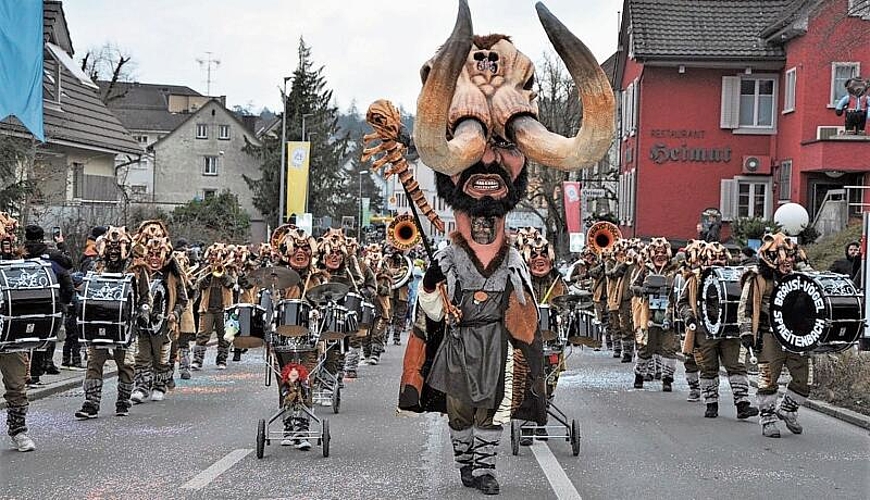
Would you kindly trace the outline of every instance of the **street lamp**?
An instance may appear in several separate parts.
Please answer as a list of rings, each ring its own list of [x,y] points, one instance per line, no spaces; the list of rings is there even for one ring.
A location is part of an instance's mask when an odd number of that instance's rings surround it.
[[[366,170],[361,170],[359,173],[359,193],[358,197],[359,203],[359,208],[358,231],[358,240],[362,245],[362,239],[361,235],[362,227],[363,212],[362,197],[362,180],[364,175],[368,175],[370,173]]]
[[[283,224],[285,212],[286,194],[285,190],[286,188],[286,144],[286,110],[287,82],[293,77],[283,77],[282,107],[282,131],[280,165],[280,184],[278,224],[279,228]]]

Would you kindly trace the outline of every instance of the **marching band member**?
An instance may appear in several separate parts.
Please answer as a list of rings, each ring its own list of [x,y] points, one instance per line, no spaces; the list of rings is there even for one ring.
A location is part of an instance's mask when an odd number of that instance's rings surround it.
[[[161,221],[145,221],[140,226],[133,240],[134,261],[132,268],[137,280],[139,317],[134,324],[138,334],[137,346],[138,350],[135,359],[134,389],[131,399],[136,404],[141,403],[150,396],[153,401],[163,401],[172,375],[172,369],[169,365],[172,324],[180,319],[188,300],[183,278],[177,264],[172,257],[172,245],[165,226]],[[165,287],[165,310],[153,311],[152,296],[150,289],[153,280],[161,280]]]
[[[21,452],[32,451],[36,449],[34,441],[27,435],[28,429],[26,422],[26,417],[29,405],[26,380],[29,361],[28,351],[21,352],[0,352],[0,372],[5,390],[4,397],[7,403],[7,432],[17,450]],[[15,248],[17,221],[5,212],[0,212],[0,260],[13,260],[19,258],[20,249]]]
[[[409,306],[410,287],[410,283],[408,282],[393,290],[391,282],[391,290],[390,303],[392,311],[390,323],[392,328],[393,345],[397,346],[401,345],[401,337],[405,330]],[[407,264],[403,255],[398,249],[389,253],[385,261],[385,265],[387,270],[387,274],[391,276],[400,275]]]
[[[206,250],[204,258],[208,260],[211,272],[205,274],[197,280],[196,287],[201,292],[199,325],[194,350],[194,359],[192,365],[194,371],[202,370],[208,342],[214,332],[217,336],[218,344],[216,359],[216,369],[221,370],[226,370],[230,344],[224,337],[225,333],[224,313],[225,309],[234,303],[233,291],[236,281],[230,270],[232,266],[230,261],[231,257],[226,246],[221,243],[215,243]]]
[[[607,305],[607,278],[605,274],[604,258],[588,246],[583,249],[581,255],[582,263],[575,265],[568,279],[573,282],[580,280],[588,280],[589,284],[587,288],[592,294],[592,298],[596,319],[600,326],[607,348],[613,349],[612,331],[610,323],[610,317]]]
[[[196,268],[192,268],[188,252],[186,250],[173,252],[173,257],[179,266],[188,296],[188,300],[180,319],[176,324],[171,349],[170,364],[174,374],[175,361],[178,361],[179,376],[186,381],[191,378],[191,366],[190,345],[195,339],[197,331],[194,310],[195,298],[198,292],[192,279],[191,272]],[[171,384],[174,388],[174,379]]]
[[[740,325],[740,341],[747,349],[756,348],[759,370],[757,400],[761,415],[759,420],[763,437],[780,438],[780,432],[776,425],[776,419],[784,420],[788,430],[795,434],[801,434],[803,429],[797,418],[798,409],[806,400],[809,395],[809,356],[787,351],[771,332],[770,302],[772,292],[779,280],[794,271],[796,267],[807,261],[803,251],[783,233],[765,235],[758,253],[758,267],[747,269],[741,278],[743,286],[738,311],[738,321]],[[787,366],[791,380],[782,399],[777,407],[778,382],[783,366]]]
[[[301,278],[299,283],[282,291],[282,297],[286,299],[303,299],[306,292],[320,283],[321,277],[316,273],[314,257],[317,253],[317,241],[302,229],[290,224],[279,227],[271,236],[272,248],[271,252],[277,259],[277,265],[287,266],[297,272]],[[301,411],[287,411],[283,414],[284,438],[281,442],[281,446],[293,446],[305,452],[311,448],[311,442],[296,433],[307,432],[310,427],[309,416]],[[318,362],[317,355],[314,351],[302,356],[299,372],[303,375],[298,379],[298,383],[284,384],[279,389],[285,405],[293,403],[295,395],[303,396],[309,407],[312,402],[310,390],[297,394],[290,389],[306,386],[308,382],[306,372],[310,372]],[[262,259],[266,251],[261,245],[260,254]],[[287,370],[291,363],[283,368]],[[282,381],[286,378],[282,372]],[[275,367],[280,370],[280,366]]]
[[[106,361],[113,359],[117,367],[118,378],[115,416],[128,416],[131,403],[131,397],[134,386],[134,363],[133,354],[129,349],[114,347],[106,350],[89,345],[87,349],[87,367],[83,385],[85,399],[80,410],[75,413],[75,417],[82,420],[97,418],[100,408],[103,383],[103,372]],[[105,233],[97,238],[95,248],[97,259],[94,272],[98,274],[108,273],[121,274],[127,272],[132,244],[132,239],[124,227],[109,226]]]
[[[735,337],[713,338],[707,330],[697,310],[697,299],[702,292],[700,273],[693,273],[687,280],[681,303],[681,312],[687,327],[694,330],[696,350],[695,358],[700,368],[700,387],[706,403],[705,418],[716,418],[718,414],[720,363],[725,367],[737,411],[737,419],[745,419],[758,414],[758,409],[751,406],[748,395],[749,383],[745,366],[740,360],[740,339]],[[729,252],[718,242],[707,242],[700,253],[704,268],[727,265],[730,259]]]
[[[674,280],[675,288],[679,279],[680,289],[679,293],[675,290],[674,319],[680,318],[680,322],[683,326],[682,332],[686,339],[681,344],[681,351],[683,358],[685,376],[689,391],[687,397],[688,402],[699,402],[701,395],[699,377],[699,370],[694,353],[695,349],[694,332],[688,330],[682,320],[682,316],[680,312],[680,302],[687,278],[693,273],[699,272],[701,263],[700,244],[705,243],[700,240],[691,240],[686,249],[678,251],[674,258],[674,263],[677,269]],[[692,258],[687,258],[691,250]]]
[[[665,238],[653,238],[646,249],[647,257],[636,273],[632,283],[633,291],[638,299],[639,319],[636,323],[644,342],[639,343],[635,368],[634,388],[642,388],[644,381],[652,378],[654,354],[660,354],[663,360],[662,387],[663,392],[671,392],[675,369],[677,340],[670,321],[670,315],[674,306],[673,281],[676,270],[671,261],[671,245]],[[647,278],[650,274],[663,277],[662,287],[653,289],[647,287]],[[651,304],[652,299],[660,302],[663,298],[668,298],[667,306],[663,309],[657,304]]]
[[[374,277],[374,293],[370,292],[370,300],[375,305],[376,317],[373,325],[369,328],[366,336],[363,341],[362,350],[363,357],[361,364],[377,365],[384,350],[386,329],[391,317],[391,310],[392,274],[385,262],[385,257],[380,246],[376,244],[370,244],[365,248],[361,267],[364,273],[363,277],[367,279],[370,275]],[[371,286],[369,282],[364,288]]]
[[[349,347],[345,356],[344,369],[344,379],[356,379],[358,376],[358,370],[363,346],[373,325],[366,327],[360,326],[356,334],[351,336],[349,340]],[[348,259],[348,266],[352,269],[356,276],[363,277],[367,276],[371,271],[366,262],[360,258],[359,251],[359,244],[355,237],[347,237]]]
[[[605,270],[608,281],[607,296],[613,335],[614,357],[619,357],[618,353],[622,354],[622,363],[629,363],[633,360],[634,344],[634,333],[632,321],[630,279],[635,266],[630,260],[628,254],[630,247],[628,240],[620,239],[614,243],[611,254],[612,258]]]

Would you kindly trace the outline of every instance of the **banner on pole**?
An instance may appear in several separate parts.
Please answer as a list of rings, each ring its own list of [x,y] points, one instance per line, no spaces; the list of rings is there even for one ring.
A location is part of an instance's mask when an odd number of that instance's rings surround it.
[[[309,172],[310,142],[293,141],[287,143],[287,147],[286,198],[286,210],[285,217],[288,218],[292,214],[301,214],[305,212],[305,207],[307,196]]]
[[[43,0],[0,0],[0,34],[2,34],[2,49],[0,55],[0,121],[13,114],[40,142],[45,142],[43,115],[43,52],[44,48],[43,17]]]
[[[361,225],[363,227],[370,225],[370,220],[371,216],[370,209],[370,198],[365,197],[361,199],[362,210]]]
[[[580,182],[574,181],[563,181],[563,195],[565,215],[567,228],[569,233],[579,233],[582,231],[581,224],[581,211]]]

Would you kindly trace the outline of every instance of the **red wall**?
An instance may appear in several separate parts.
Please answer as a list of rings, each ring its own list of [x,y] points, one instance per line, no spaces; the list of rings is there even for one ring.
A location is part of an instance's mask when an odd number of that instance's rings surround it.
[[[628,233],[643,237],[662,236],[672,238],[691,238],[696,236],[696,229],[701,213],[708,207],[720,208],[720,179],[741,175],[743,155],[769,155],[770,136],[761,135],[736,135],[727,129],[720,129],[720,111],[722,87],[722,76],[735,76],[735,70],[715,70],[688,68],[681,74],[678,69],[646,66],[641,77],[640,111],[638,136],[623,143],[623,160],[625,164],[626,148],[632,148],[631,156],[637,167],[637,205],[634,228],[626,228]],[[668,149],[679,148],[717,150],[723,158],[730,149],[730,160],[717,162],[684,161],[681,151],[678,160],[658,163],[651,158],[652,150],[662,144]],[[670,137],[672,131],[681,134],[687,130],[694,136],[684,138]]]
[[[791,159],[793,162],[791,200],[805,204],[809,201],[805,176],[800,173],[815,170],[847,170],[866,171],[870,166],[866,160],[870,147],[869,143],[854,143],[816,142],[817,126],[843,126],[845,117],[838,117],[829,106],[831,87],[831,62],[858,62],[865,79],[870,69],[870,22],[846,15],[848,0],[836,0],[823,3],[823,9],[810,19],[806,34],[789,41],[785,46],[787,58],[781,77],[779,110],[783,105],[785,72],[796,67],[796,111],[780,115],[779,130],[774,152],[775,162]]]

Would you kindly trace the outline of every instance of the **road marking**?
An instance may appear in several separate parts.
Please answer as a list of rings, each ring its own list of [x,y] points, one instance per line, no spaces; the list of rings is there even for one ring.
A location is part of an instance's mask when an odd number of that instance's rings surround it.
[[[253,451],[253,449],[238,449],[231,452],[213,464],[208,468],[180,487],[184,489],[200,490],[209,484]]]
[[[546,443],[539,441],[534,441],[530,447],[536,459],[549,482],[554,492],[559,500],[583,500],[552,452]]]

